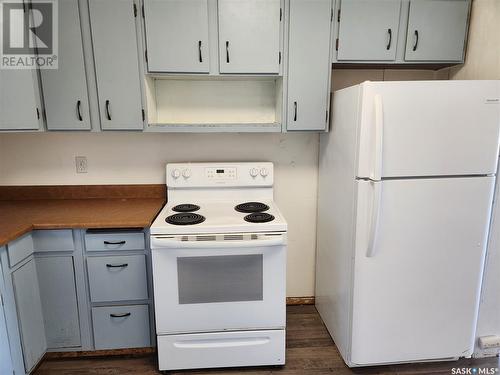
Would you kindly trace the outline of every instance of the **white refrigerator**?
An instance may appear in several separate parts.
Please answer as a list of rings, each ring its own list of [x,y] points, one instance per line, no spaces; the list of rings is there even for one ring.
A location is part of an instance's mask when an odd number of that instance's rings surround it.
[[[321,136],[319,177],[316,306],[346,363],[350,366],[360,366],[431,360],[447,360],[470,356],[473,350],[483,266],[487,241],[499,148],[499,81],[415,81],[411,82],[368,82],[334,92],[331,131]]]

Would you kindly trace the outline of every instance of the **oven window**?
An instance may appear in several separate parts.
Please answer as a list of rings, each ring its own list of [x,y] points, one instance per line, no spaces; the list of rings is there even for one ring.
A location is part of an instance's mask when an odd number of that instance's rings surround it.
[[[179,297],[179,304],[209,303],[220,302],[253,301],[263,300],[263,254],[253,254],[251,255],[213,256],[195,257],[183,257],[177,258],[177,262]]]

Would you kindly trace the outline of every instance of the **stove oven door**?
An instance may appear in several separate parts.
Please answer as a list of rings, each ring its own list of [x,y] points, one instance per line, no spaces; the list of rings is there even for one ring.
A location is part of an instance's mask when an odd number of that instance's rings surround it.
[[[156,325],[158,335],[178,333],[219,331],[229,330],[283,329],[285,325],[286,241],[286,234],[239,234],[217,235],[151,236]]]

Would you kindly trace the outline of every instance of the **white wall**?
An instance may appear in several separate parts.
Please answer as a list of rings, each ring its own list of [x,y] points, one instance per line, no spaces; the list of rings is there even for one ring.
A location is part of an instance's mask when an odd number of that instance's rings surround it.
[[[468,47],[465,64],[461,66],[450,68],[450,79],[500,79],[500,0],[474,0],[472,8]]]
[[[500,79],[500,0],[474,0],[473,5],[469,39],[469,45],[465,65],[450,69],[450,79]],[[497,196],[492,219],[492,223],[483,282],[481,301],[476,336],[479,337],[489,335],[500,335],[500,192],[497,180]],[[474,356],[478,357],[498,354],[500,349],[481,350],[476,344]]]

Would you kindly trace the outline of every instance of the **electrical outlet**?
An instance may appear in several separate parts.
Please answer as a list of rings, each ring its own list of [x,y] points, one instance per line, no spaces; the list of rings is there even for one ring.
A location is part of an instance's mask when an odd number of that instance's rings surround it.
[[[76,169],[76,173],[87,173],[88,171],[88,167],[87,158],[84,156],[76,156],[75,159]]]

